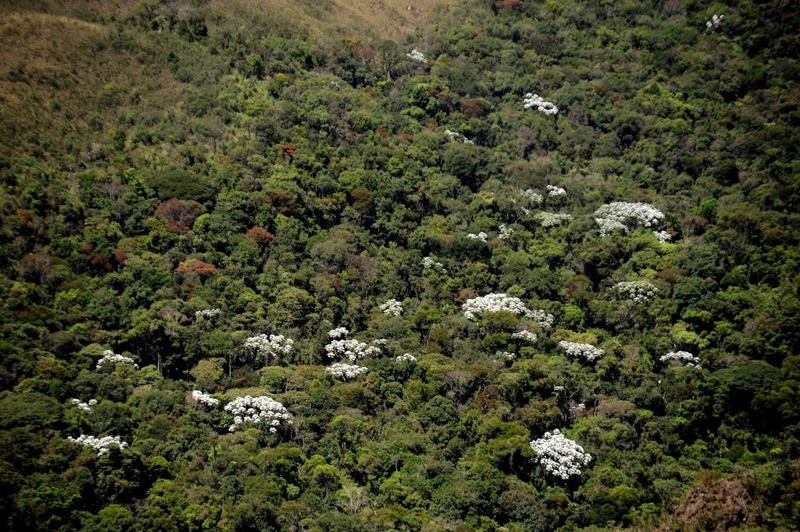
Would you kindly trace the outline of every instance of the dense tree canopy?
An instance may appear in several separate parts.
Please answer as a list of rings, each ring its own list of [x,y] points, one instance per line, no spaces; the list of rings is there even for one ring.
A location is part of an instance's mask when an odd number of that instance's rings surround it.
[[[543,530],[584,527],[793,529],[800,520],[800,163],[800,61],[799,12],[786,2],[460,0],[415,3],[427,16],[403,38],[348,26],[324,27],[350,3],[302,2],[267,17],[248,2],[8,2],[0,11],[0,421],[0,519],[8,530],[499,530]],[[377,2],[357,19],[376,25],[395,2]]]

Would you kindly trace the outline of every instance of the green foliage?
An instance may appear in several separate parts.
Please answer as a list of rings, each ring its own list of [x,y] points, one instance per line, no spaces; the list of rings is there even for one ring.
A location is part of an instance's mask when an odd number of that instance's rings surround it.
[[[147,2],[131,7],[10,3],[3,7],[3,63],[0,156],[0,522],[8,529],[104,530],[271,529],[540,530],[590,528],[793,528],[798,520],[800,367],[798,128],[797,13],[778,2],[697,3],[585,2],[432,2],[398,13],[343,1],[251,4]],[[544,473],[529,441],[560,429],[594,457],[581,474],[557,484]],[[251,427],[231,432],[224,402],[246,394],[268,395],[286,406],[293,423],[285,430]],[[660,226],[600,237],[593,212],[614,201],[648,202],[666,215]],[[341,326],[382,352],[358,361],[368,372],[343,381],[328,374],[328,331]],[[552,327],[520,314],[487,311],[473,321],[462,315],[465,300],[502,292],[554,317]],[[267,366],[244,348],[245,338],[279,333],[294,340],[293,350]],[[128,446],[101,454],[67,440],[82,435],[119,436]],[[559,339],[591,343],[605,352],[591,363],[564,356]],[[647,301],[624,300],[613,286],[646,279],[659,293]],[[522,108],[528,91],[558,105],[556,116]],[[698,368],[660,358],[682,349],[700,358]],[[106,349],[133,359],[139,367],[123,362],[95,368]],[[562,225],[544,226],[539,211],[572,215]],[[191,391],[206,391],[223,405],[198,404]],[[378,308],[390,298],[403,303],[399,316]],[[419,28],[395,40],[407,14]],[[427,57],[424,64],[405,56],[414,47]],[[718,28],[705,27],[712,15],[724,15]],[[549,195],[547,185],[565,188],[566,195]]]

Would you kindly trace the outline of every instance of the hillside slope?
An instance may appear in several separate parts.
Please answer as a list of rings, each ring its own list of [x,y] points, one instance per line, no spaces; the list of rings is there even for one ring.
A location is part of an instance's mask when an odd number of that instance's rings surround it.
[[[800,208],[798,15],[787,2],[690,2],[456,1],[452,2],[92,1],[4,2],[0,24],[0,343],[0,521],[6,530],[316,530],[795,529],[800,517]]]

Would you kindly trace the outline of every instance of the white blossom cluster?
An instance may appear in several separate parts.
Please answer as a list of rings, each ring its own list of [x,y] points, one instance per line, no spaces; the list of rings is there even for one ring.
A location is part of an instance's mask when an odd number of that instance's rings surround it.
[[[474,141],[470,140],[462,134],[446,129],[445,134],[450,141],[454,141],[469,144],[474,144]]]
[[[382,346],[388,344],[388,340],[384,338],[380,338],[372,341],[371,344],[375,346]]]
[[[98,370],[102,368],[107,364],[125,363],[133,365],[138,370],[138,365],[134,363],[134,361],[132,358],[117,354],[110,350],[105,350],[102,358],[98,362],[96,366]]]
[[[271,335],[262,334],[248,338],[244,343],[244,347],[259,356],[265,357],[268,361],[272,358],[282,355],[286,355],[290,354],[293,348],[293,340],[282,335]]]
[[[538,337],[536,334],[531,332],[527,330],[522,330],[512,334],[512,339],[516,339],[532,343],[535,343]]]
[[[543,196],[530,188],[525,190],[520,190],[519,194],[533,204],[540,204],[543,200]]]
[[[345,380],[354,378],[364,373],[368,372],[368,368],[361,366],[342,363],[335,363],[330,366],[326,367],[325,370],[334,376]]]
[[[406,56],[415,61],[423,64],[427,64],[428,60],[425,58],[424,54],[419,51],[415,49],[414,48],[411,52],[406,54]]]
[[[99,456],[107,453],[112,445],[117,445],[120,449],[124,449],[128,444],[120,439],[122,438],[118,436],[107,436],[100,438],[88,435],[82,435],[77,438],[68,437],[69,441],[94,448],[98,455]]]
[[[232,413],[234,417],[233,422],[229,427],[229,432],[234,432],[236,428],[246,423],[259,424],[264,423],[269,426],[269,431],[274,433],[282,425],[292,425],[293,423],[287,410],[281,403],[267,396],[254,396],[247,395],[235,399],[224,406],[225,411]]]
[[[652,227],[656,225],[664,218],[664,214],[654,207],[646,203],[618,202],[614,202],[602,206],[595,211],[595,220],[599,227],[602,237],[616,231],[625,232],[636,226]]]
[[[353,362],[361,358],[378,354],[381,352],[378,346],[386,342],[383,339],[374,341],[372,346],[354,339],[349,339],[343,338],[349,334],[349,330],[343,327],[330,330],[328,334],[331,339],[325,347],[328,358],[346,358]]]
[[[477,315],[486,312],[495,312],[506,311],[517,315],[521,314],[527,317],[534,317],[533,313],[519,298],[507,296],[505,293],[491,293],[484,296],[469,299],[463,304],[462,309],[466,317],[471,320],[476,319]]]
[[[394,358],[398,362],[416,362],[417,360],[418,359],[409,353],[405,353]]]
[[[510,238],[514,231],[515,230],[511,227],[510,227],[505,224],[501,224],[499,228],[499,238],[504,240]]]
[[[554,115],[558,113],[558,108],[552,103],[545,100],[537,94],[527,93],[524,99],[524,108],[527,109],[534,108],[538,111],[548,115]]]
[[[565,188],[559,187],[552,185],[545,185],[548,192],[548,196],[553,197],[566,196],[567,194]]]
[[[78,408],[87,412],[91,412],[93,406],[97,404],[98,401],[95,399],[91,399],[87,402],[83,402],[76,398],[72,398],[74,399],[70,399],[70,403],[75,404]]]
[[[467,238],[472,239],[476,239],[481,241],[486,242],[488,238],[488,235],[484,232],[480,231],[477,235],[473,233],[467,234]]]
[[[676,352],[670,352],[665,355],[661,356],[659,360],[665,363],[672,361],[677,361],[682,364],[688,367],[692,367],[699,366],[700,362],[699,358],[686,351],[678,351]]]
[[[501,359],[509,360],[513,360],[516,359],[516,354],[508,351],[499,351],[494,355]]]
[[[447,271],[444,267],[442,263],[437,261],[429,256],[423,257],[422,264],[424,269],[434,269],[439,271],[442,273],[447,273]]]
[[[591,344],[585,343],[568,342],[563,340],[559,342],[559,346],[563,348],[569,356],[583,359],[590,362],[600,358],[604,353],[605,351]]]
[[[217,316],[221,313],[221,309],[217,308],[212,309],[208,309],[200,310],[195,311],[195,317],[211,318]]]
[[[331,341],[325,346],[325,350],[329,358],[346,358],[353,362],[359,359],[378,354],[382,351],[376,346],[372,346],[354,339],[336,339]]]
[[[196,402],[207,406],[214,407],[218,405],[220,401],[209,394],[203,392],[199,390],[193,390],[191,394],[192,397]]]
[[[663,243],[671,241],[672,238],[668,231],[654,231],[654,234],[659,241],[659,242]]]
[[[552,328],[554,321],[554,316],[540,309],[532,310],[528,317],[532,318],[539,326],[541,329],[548,330]]]
[[[582,471],[581,468],[589,463],[593,457],[575,442],[565,437],[557,429],[552,432],[546,432],[542,438],[530,442],[531,447],[537,454],[537,459],[547,473],[567,481],[570,477],[580,475]]]
[[[400,316],[404,310],[401,302],[395,299],[390,299],[379,306],[380,310],[385,314]]]
[[[643,302],[653,298],[658,294],[658,288],[648,281],[625,281],[616,284],[611,288],[624,298],[630,300],[637,302]]]
[[[540,221],[541,225],[546,228],[554,226],[559,225],[566,222],[572,218],[571,214],[561,213],[553,213],[545,212],[541,211],[535,215],[535,218]]]
[[[343,338],[349,335],[349,330],[345,327],[340,327],[332,329],[328,332],[328,336],[332,339]]]
[[[706,28],[710,30],[717,29],[721,23],[725,15],[720,15],[714,14],[711,19],[706,22]]]

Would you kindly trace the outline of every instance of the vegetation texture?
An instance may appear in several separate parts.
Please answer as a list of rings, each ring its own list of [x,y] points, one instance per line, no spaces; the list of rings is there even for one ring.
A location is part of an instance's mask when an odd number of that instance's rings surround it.
[[[800,519],[800,61],[800,13],[790,1],[570,0],[349,1],[77,0],[3,3],[0,7],[0,467],[0,526],[7,530],[538,530],[594,528],[796,530]]]

